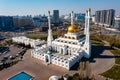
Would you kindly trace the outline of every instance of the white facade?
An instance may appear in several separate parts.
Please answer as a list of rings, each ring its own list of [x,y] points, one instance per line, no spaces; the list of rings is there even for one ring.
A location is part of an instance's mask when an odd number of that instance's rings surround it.
[[[65,68],[69,70],[75,63],[80,61],[82,57],[84,57],[89,58],[91,55],[91,49],[90,36],[89,29],[90,13],[90,9],[88,9],[86,13],[85,27],[85,31],[84,34],[81,34],[79,30],[78,32],[78,28],[75,27],[77,26],[72,26],[73,24],[73,14],[70,15],[72,15],[71,18],[71,27],[70,27],[68,32],[65,35],[58,38],[54,40],[52,38],[52,31],[50,25],[49,23],[48,38],[47,44],[42,45],[41,47],[37,47],[33,50],[31,52],[31,56],[38,59],[42,60],[47,63],[50,64],[54,64]],[[50,18],[48,15],[49,22],[50,24]],[[76,32],[71,32],[71,30],[74,31]]]
[[[37,39],[36,40],[27,38],[28,37],[22,36],[18,36],[20,37],[13,37],[12,40],[13,42],[22,43],[26,45],[30,45],[31,47],[35,48],[39,45],[45,44],[46,43],[45,40],[41,40]]]
[[[95,16],[90,17],[92,18],[92,22],[95,23]]]

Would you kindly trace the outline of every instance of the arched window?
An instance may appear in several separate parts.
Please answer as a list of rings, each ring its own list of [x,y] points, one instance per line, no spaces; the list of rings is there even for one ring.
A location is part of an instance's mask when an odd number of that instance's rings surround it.
[[[67,37],[70,39],[71,39],[71,37]]]
[[[67,38],[67,36],[64,37]]]
[[[75,39],[73,36],[72,39]]]

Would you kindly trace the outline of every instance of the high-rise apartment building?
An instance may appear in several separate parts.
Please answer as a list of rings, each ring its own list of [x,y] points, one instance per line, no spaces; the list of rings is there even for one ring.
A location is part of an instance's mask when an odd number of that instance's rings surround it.
[[[114,29],[115,28],[119,30],[120,30],[120,17],[115,17]]]
[[[95,14],[95,22],[98,23],[100,22],[100,11],[96,11]]]
[[[76,20],[85,21],[85,13],[75,13],[75,16]]]
[[[54,24],[58,24],[59,22],[59,10],[53,10],[53,22]]]
[[[113,24],[114,21],[115,11],[114,9],[110,9],[108,10],[104,10],[96,11],[95,14],[95,23],[100,25],[109,26],[113,26],[114,22]]]
[[[41,27],[49,25],[47,24],[48,20],[47,22],[47,16],[43,15],[45,16],[37,17],[33,17],[34,26],[37,27]]]
[[[13,30],[14,26],[13,21],[13,17],[9,16],[0,16],[0,29],[3,30],[7,31],[8,30]]]
[[[15,17],[13,18],[14,24],[14,25],[16,28],[25,27],[30,27],[34,26],[34,25],[32,17],[26,16],[21,17],[23,16],[17,16],[19,17]]]

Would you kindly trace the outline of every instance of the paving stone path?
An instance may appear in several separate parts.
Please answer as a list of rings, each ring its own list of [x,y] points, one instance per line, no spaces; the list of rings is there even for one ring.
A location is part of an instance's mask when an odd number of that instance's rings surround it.
[[[102,42],[104,42],[104,46],[97,46],[93,45],[92,49],[92,53],[91,64],[92,74],[94,74],[95,75],[97,80],[105,80],[105,78],[100,76],[99,74],[100,74],[107,71],[108,70],[112,68],[112,66],[116,65],[115,64],[115,60],[114,55],[108,50],[110,50],[110,46],[108,42],[104,41]]]

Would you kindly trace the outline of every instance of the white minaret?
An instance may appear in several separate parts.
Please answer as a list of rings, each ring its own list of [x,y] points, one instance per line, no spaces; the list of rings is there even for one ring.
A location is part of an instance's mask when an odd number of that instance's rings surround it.
[[[86,14],[86,23],[85,21],[86,27],[86,35],[85,33],[86,36],[84,46],[84,50],[86,54],[85,55],[86,58],[89,58],[91,55],[91,48],[90,35],[90,31],[89,33],[90,27],[90,21],[91,13],[91,9],[89,9],[91,8],[87,9]]]
[[[84,31],[84,35],[86,35],[86,30],[87,22],[87,18],[88,14],[86,10],[85,21],[85,26]]]
[[[71,25],[73,25],[73,10],[71,13]]]
[[[49,25],[48,34],[47,42],[48,46],[52,46],[52,41],[53,39],[51,27],[50,15],[50,11],[48,11],[48,15],[49,13],[48,18],[48,27]]]

